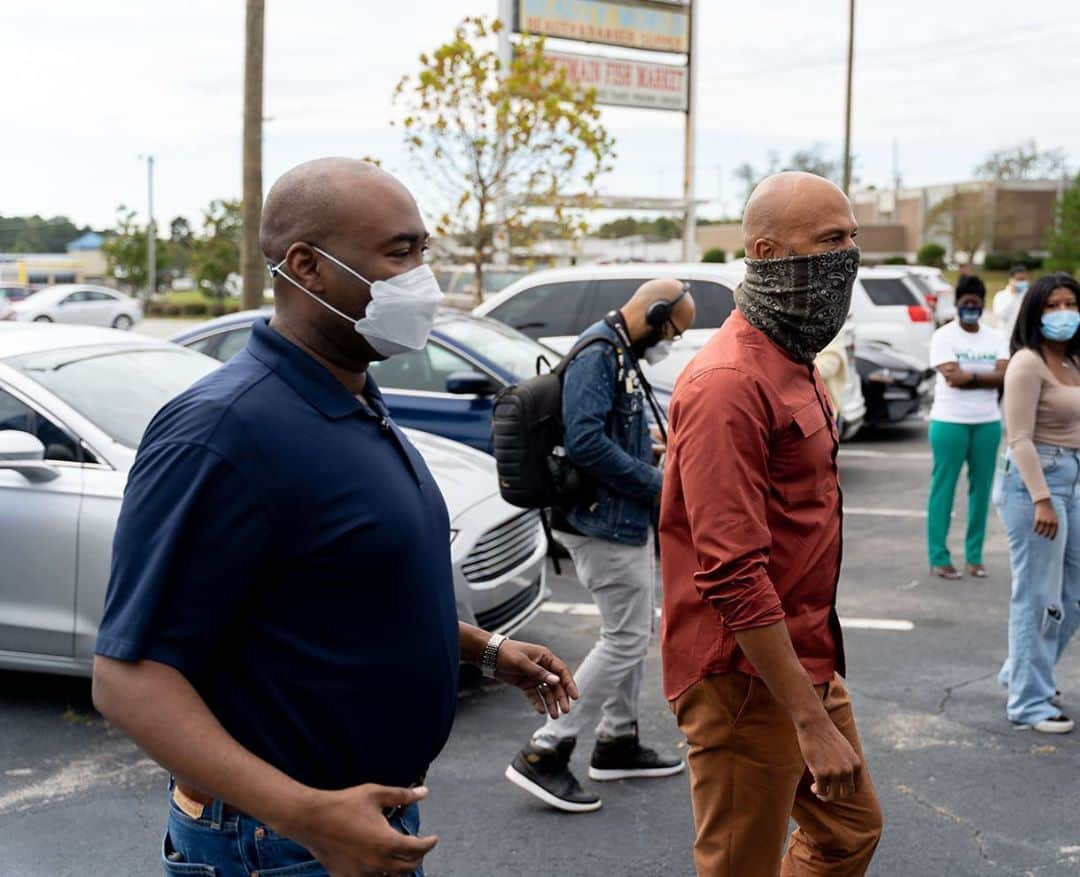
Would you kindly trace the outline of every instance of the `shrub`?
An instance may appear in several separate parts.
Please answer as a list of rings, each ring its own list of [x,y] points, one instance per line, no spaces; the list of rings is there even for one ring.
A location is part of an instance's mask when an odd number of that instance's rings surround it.
[[[176,317],[180,315],[181,309],[179,305],[172,303],[165,303],[162,308],[163,316],[170,317]]]
[[[937,267],[944,267],[944,258],[946,254],[945,248],[938,244],[934,243],[927,243],[918,250],[916,257],[917,263],[921,265]]]
[[[993,252],[988,254],[983,265],[987,270],[1006,271],[1016,264],[1022,264],[1030,270],[1037,270],[1041,268],[1044,260],[1025,251],[1016,251],[1012,252]]]
[[[208,311],[208,306],[206,302],[186,302],[180,306],[179,311],[182,316],[206,316]]]
[[[746,256],[746,252],[744,248],[740,248],[735,251],[734,256],[735,259],[744,259]]]
[[[704,263],[722,263],[726,262],[726,252],[721,248],[714,247],[707,250],[702,257],[701,261]]]
[[[908,262],[905,256],[892,256],[883,260],[883,265],[907,265]]]

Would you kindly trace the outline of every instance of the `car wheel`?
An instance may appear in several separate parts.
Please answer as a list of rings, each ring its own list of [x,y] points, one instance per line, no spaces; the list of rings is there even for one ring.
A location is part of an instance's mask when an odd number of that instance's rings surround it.
[[[33,321],[36,322],[49,322],[49,323],[53,322],[52,318],[46,315],[40,315],[35,317]]]
[[[119,314],[114,320],[112,324],[113,328],[126,331],[131,329],[133,325],[133,321],[131,317],[125,314]]]

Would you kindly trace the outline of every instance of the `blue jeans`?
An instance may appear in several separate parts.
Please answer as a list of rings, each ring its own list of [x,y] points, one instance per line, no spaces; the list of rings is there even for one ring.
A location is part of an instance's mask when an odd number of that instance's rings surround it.
[[[1012,572],[1012,592],[1009,622],[1009,654],[999,674],[999,683],[1008,687],[1007,715],[1011,721],[1030,724],[1060,715],[1060,710],[1049,702],[1055,693],[1054,669],[1067,644],[1080,625],[1080,456],[1075,450],[1050,445],[1036,445],[1060,526],[1055,540],[1048,540],[1034,532],[1034,503],[1010,455],[995,485],[994,501],[1008,534]]]
[[[204,875],[208,877],[251,877],[255,872],[261,877],[327,877],[327,871],[305,848],[293,841],[275,833],[268,827],[248,816],[235,814],[224,815],[220,800],[204,808],[202,818],[193,818],[179,808],[170,795],[168,825],[162,848],[162,866],[166,875]],[[419,807],[415,803],[390,819],[391,826],[401,833],[416,836],[419,830]],[[170,861],[169,854],[179,854],[183,861]],[[422,867],[412,877],[423,877]]]

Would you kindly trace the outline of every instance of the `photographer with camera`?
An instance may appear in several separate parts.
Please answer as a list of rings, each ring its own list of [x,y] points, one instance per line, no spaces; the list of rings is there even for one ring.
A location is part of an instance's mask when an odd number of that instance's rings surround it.
[[[588,776],[595,781],[674,775],[684,770],[684,762],[640,745],[637,730],[638,701],[645,659],[654,627],[655,550],[650,525],[663,482],[657,463],[664,450],[649,433],[648,406],[658,409],[638,364],[639,357],[656,364],[665,356],[672,342],[694,325],[695,305],[686,285],[671,277],[646,281],[623,307],[585,331],[563,373],[562,403],[565,454],[584,484],[571,503],[553,511],[553,528],[571,556],[580,581],[592,594],[601,615],[601,635],[575,675],[581,697],[572,714],[542,726],[507,768],[506,778],[551,806],[566,812],[589,812],[601,807],[600,797],[583,790],[568,766],[579,733],[592,716],[600,715]]]

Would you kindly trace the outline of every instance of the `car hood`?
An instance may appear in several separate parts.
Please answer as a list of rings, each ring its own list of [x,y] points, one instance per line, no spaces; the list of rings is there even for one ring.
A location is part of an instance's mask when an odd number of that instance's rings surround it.
[[[410,429],[402,429],[425,460],[447,504],[451,521],[470,508],[485,501],[498,492],[496,465],[493,457],[463,444],[428,433]]]

